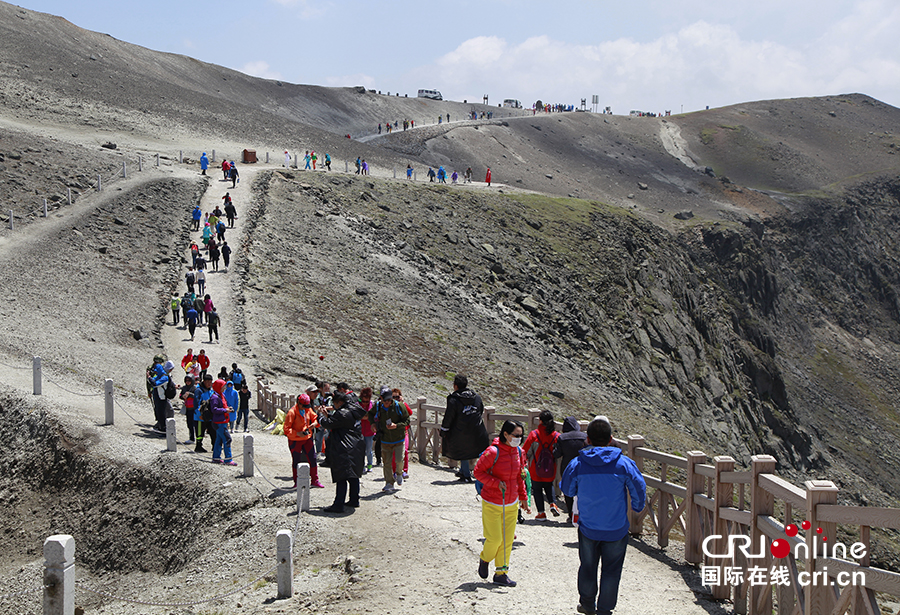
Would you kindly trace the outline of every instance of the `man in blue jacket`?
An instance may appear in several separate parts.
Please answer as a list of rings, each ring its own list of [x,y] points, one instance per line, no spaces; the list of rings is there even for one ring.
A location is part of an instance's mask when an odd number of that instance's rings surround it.
[[[622,451],[611,443],[611,427],[605,417],[597,417],[588,425],[586,446],[567,467],[561,480],[561,490],[568,497],[578,497],[579,521],[579,559],[578,585],[579,597],[578,612],[587,614],[610,615],[616,606],[619,584],[628,542],[629,523],[627,515],[628,497],[630,493],[632,510],[639,512],[644,509],[646,497],[646,483],[632,460],[622,455]],[[598,566],[602,562],[599,589],[598,598]]]

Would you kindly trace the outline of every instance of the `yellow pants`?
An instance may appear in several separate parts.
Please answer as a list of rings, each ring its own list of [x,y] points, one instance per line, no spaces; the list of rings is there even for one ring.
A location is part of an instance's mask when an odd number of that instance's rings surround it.
[[[483,530],[485,541],[480,558],[484,561],[495,561],[495,573],[504,575],[509,569],[509,560],[516,529],[518,506],[519,502],[503,507],[482,500],[482,512]]]

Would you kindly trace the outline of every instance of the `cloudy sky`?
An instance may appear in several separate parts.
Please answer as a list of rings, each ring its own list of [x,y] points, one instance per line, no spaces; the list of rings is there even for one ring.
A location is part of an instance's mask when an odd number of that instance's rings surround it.
[[[65,17],[76,25],[157,50],[179,53],[262,77],[307,84],[342,86],[361,85],[386,92],[414,95],[419,88],[435,88],[451,100],[480,100],[486,93],[491,103],[514,97],[529,105],[537,100],[575,104],[598,94],[601,107],[609,105],[616,114],[634,109],[679,112],[752,100],[861,92],[900,107],[900,3],[896,0],[716,0],[678,0],[537,2],[530,0],[452,0],[445,2],[410,0],[215,0],[203,3],[181,0],[17,0],[20,6]]]

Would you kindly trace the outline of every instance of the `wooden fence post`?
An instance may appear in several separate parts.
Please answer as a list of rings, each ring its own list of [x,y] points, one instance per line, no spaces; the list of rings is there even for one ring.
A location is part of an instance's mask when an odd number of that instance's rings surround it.
[[[427,430],[423,425],[427,419],[424,405],[426,402],[426,397],[418,397],[416,401],[417,429],[416,444],[419,461],[421,463],[427,463],[426,449],[428,441],[427,434]]]
[[[536,425],[539,421],[540,410],[534,408],[526,410],[527,418],[527,423],[525,433],[523,437],[527,438],[527,436],[532,430],[536,429]]]
[[[628,455],[635,463],[639,471],[643,474],[644,465],[643,458],[636,455],[636,449],[645,445],[645,440],[643,436],[639,435],[628,435],[628,447],[627,451]],[[629,531],[632,535],[637,536],[642,534],[644,511],[638,512],[633,511],[630,504],[630,496],[629,494],[628,517],[630,526]],[[647,499],[644,510],[646,511],[650,504],[649,498]]]
[[[75,573],[74,562],[75,545],[74,538],[69,535],[53,535],[44,540],[43,551],[45,562],[43,581],[44,586],[43,597],[43,615],[74,615],[75,609]]]
[[[702,541],[704,537],[701,525],[701,510],[694,500],[696,494],[705,495],[705,477],[696,472],[696,465],[706,463],[707,459],[706,454],[700,451],[689,451],[687,455],[686,486],[687,490],[685,497],[689,498],[685,511],[685,526],[686,530],[685,543],[685,560],[689,563],[698,564],[702,563],[703,557],[701,550]]]
[[[756,455],[752,457],[751,500],[750,504],[751,516],[750,536],[752,541],[751,548],[755,551],[756,547],[764,536],[758,525],[758,516],[774,516],[774,495],[759,487],[759,479],[761,474],[775,474],[777,460],[771,455]],[[751,585],[749,589],[750,615],[771,615],[773,606],[771,585]],[[772,569],[772,559],[770,551],[765,549],[765,563],[754,562],[755,566],[763,565],[767,571]],[[738,600],[736,595],[735,600],[735,607],[737,612]],[[747,612],[745,601],[743,612]],[[746,600],[742,593],[741,599]],[[742,582],[741,588],[745,587]]]
[[[722,480],[721,476],[722,472],[734,472],[735,460],[729,456],[716,456],[714,460],[715,464],[715,501],[713,526],[715,534],[723,537],[712,542],[713,546],[713,552],[717,554],[724,553],[727,548],[728,521],[720,516],[720,509],[724,507],[731,507],[733,503],[733,484]],[[726,564],[725,560],[719,559],[716,564],[719,570],[719,584],[712,587],[713,599],[722,600],[729,598],[730,586],[725,583],[724,569]]]
[[[807,493],[807,511],[806,518],[811,524],[810,529],[806,531],[806,541],[808,548],[808,556],[805,569],[810,575],[809,582],[805,588],[805,615],[818,615],[822,613],[831,613],[835,602],[835,595],[826,574],[822,573],[823,565],[818,563],[815,555],[823,553],[823,543],[832,544],[836,537],[836,523],[831,522],[827,523],[819,522],[817,516],[817,505],[822,504],[836,504],[838,490],[832,481],[814,480],[804,482]],[[821,527],[821,535],[816,531]]]

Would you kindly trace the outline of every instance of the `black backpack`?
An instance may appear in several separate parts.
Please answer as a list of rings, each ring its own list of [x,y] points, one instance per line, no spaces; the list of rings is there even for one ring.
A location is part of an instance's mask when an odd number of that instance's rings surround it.
[[[175,398],[177,395],[177,389],[175,384],[171,377],[170,377],[166,386],[165,393],[165,397],[170,400]]]

